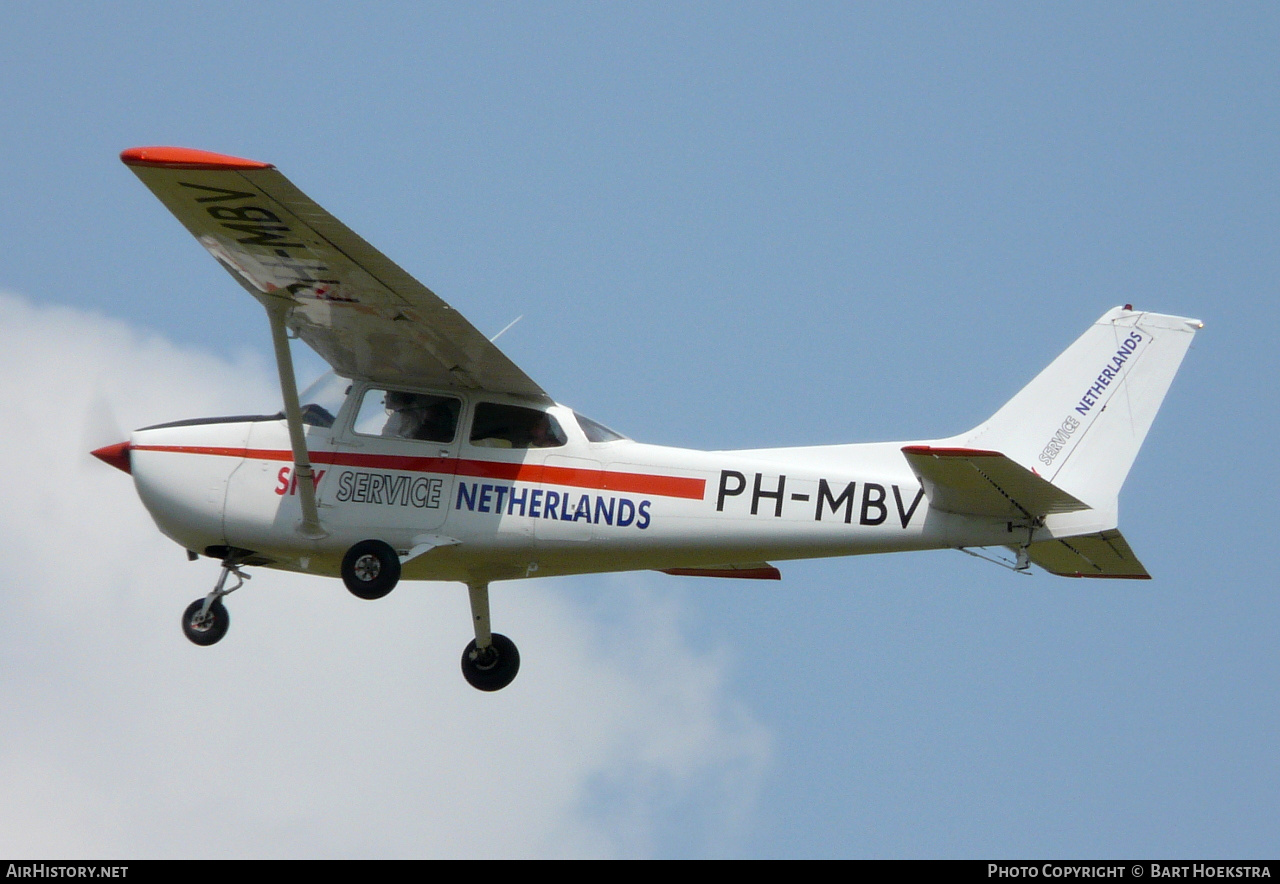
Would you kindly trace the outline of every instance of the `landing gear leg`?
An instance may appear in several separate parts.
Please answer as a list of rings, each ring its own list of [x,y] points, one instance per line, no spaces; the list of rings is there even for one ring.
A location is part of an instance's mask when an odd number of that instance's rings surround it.
[[[183,615],[182,624],[183,632],[190,641],[201,646],[208,646],[216,643],[224,637],[229,627],[229,615],[222,601],[222,597],[241,587],[251,576],[242,572],[238,565],[224,561],[221,573],[214,590],[202,599],[198,599],[187,607]],[[233,573],[237,576],[237,584],[228,589],[226,583],[228,575]]]
[[[461,665],[464,677],[473,687],[483,691],[496,691],[508,686],[518,673],[520,663],[518,650],[511,640],[500,634],[492,633],[490,628],[488,583],[468,584],[471,609],[476,638],[469,643],[462,656]]]

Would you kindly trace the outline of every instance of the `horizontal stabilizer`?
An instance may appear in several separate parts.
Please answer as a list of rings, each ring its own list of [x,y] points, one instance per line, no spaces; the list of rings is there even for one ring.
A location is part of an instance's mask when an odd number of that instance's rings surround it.
[[[743,579],[754,579],[781,580],[781,575],[777,568],[766,562],[752,562],[697,568],[678,568],[662,569],[663,573],[678,576],[724,577]]]
[[[1090,509],[1087,505],[999,452],[976,449],[933,447],[925,445],[912,445],[901,449],[924,487],[932,508],[945,512],[1010,519],[1035,519],[1051,514]]]
[[[1072,577],[1150,579],[1150,575],[1136,557],[1118,529],[1062,539],[1034,542],[1027,548],[1031,561],[1053,574]]]

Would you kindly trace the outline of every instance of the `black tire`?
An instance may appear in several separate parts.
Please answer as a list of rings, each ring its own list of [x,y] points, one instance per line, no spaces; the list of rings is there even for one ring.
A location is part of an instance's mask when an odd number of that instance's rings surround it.
[[[366,540],[353,545],[345,555],[341,567],[341,574],[345,585],[351,593],[361,599],[372,600],[384,597],[394,589],[400,579],[401,569],[399,558],[394,550],[386,543],[378,540]]]
[[[187,607],[183,615],[182,626],[185,636],[196,645],[207,646],[215,644],[224,637],[229,627],[229,614],[220,599],[213,602],[205,616],[200,618],[200,612],[205,600],[200,598]]]
[[[470,685],[479,690],[491,692],[499,690],[510,684],[518,673],[520,665],[519,653],[514,643],[508,638],[495,632],[491,637],[492,643],[485,653],[477,652],[476,641],[472,640],[464,651],[461,662],[464,677]]]

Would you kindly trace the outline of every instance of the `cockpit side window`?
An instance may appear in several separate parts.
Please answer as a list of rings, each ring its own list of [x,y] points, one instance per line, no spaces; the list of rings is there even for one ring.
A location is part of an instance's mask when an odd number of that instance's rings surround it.
[[[391,390],[369,389],[365,393],[353,427],[357,434],[442,443],[452,442],[456,432],[462,402],[454,397]]]
[[[493,403],[481,403],[476,406],[470,437],[470,444],[481,447],[524,449],[558,447],[567,443],[567,437],[553,415],[541,410],[519,406]]]

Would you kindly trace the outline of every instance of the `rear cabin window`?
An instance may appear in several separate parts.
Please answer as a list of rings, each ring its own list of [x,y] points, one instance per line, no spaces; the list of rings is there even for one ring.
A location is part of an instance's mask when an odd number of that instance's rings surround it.
[[[440,395],[371,389],[364,394],[354,427],[357,434],[443,443],[451,442],[455,437],[461,406],[460,400]]]
[[[566,444],[567,437],[555,418],[547,412],[520,406],[492,403],[481,403],[476,406],[470,437],[471,445],[483,447],[521,449],[558,447]]]

